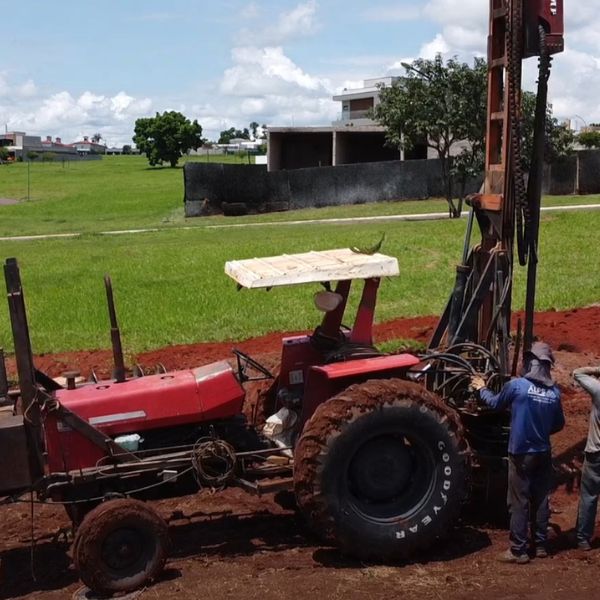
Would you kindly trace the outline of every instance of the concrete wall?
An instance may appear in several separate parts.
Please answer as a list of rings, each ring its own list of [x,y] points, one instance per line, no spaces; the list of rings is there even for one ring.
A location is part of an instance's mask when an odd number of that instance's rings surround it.
[[[561,159],[550,165],[545,165],[543,190],[545,194],[552,195],[567,195],[575,193],[577,188],[576,182],[577,180],[578,160],[576,154],[568,157]]]
[[[600,150],[584,150],[546,166],[544,176],[544,193],[552,195],[587,194],[600,194]]]
[[[419,199],[443,195],[443,188],[439,174],[439,162],[435,160],[419,161],[389,161],[328,167],[286,170],[270,172],[263,166],[196,163],[187,163],[184,168],[186,216],[195,216],[220,212],[233,203],[242,203],[248,212],[265,212],[301,208],[409,199]],[[479,187],[477,182],[473,182],[473,191]]]
[[[189,162],[184,168],[186,216],[198,216],[223,211],[230,205],[243,212],[267,212],[300,208],[422,198],[443,196],[444,192],[439,173],[439,160],[430,160],[395,161],[350,164],[328,167],[270,171],[263,165],[236,165]],[[553,195],[584,194],[600,193],[600,150],[586,150],[545,167],[544,193]],[[480,181],[472,181],[466,193],[472,193],[479,189]]]
[[[576,184],[576,188],[580,194],[593,194],[600,193],[600,150],[585,150],[577,153],[578,157],[578,180]]]

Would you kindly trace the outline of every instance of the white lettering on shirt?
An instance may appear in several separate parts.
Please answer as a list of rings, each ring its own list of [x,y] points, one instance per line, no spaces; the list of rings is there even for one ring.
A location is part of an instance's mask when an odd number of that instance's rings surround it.
[[[551,404],[555,403],[557,399],[556,394],[553,389],[548,389],[544,388],[531,384],[528,390],[528,396],[534,401],[545,404]]]

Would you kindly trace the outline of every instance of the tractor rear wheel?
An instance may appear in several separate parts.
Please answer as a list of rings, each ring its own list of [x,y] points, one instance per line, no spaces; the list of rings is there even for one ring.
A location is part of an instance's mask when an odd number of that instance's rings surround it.
[[[319,534],[340,547],[343,552],[365,560],[393,561],[406,558],[447,534],[466,494],[469,451],[458,416],[437,397],[416,383],[396,379],[369,381],[351,386],[319,407],[305,426],[295,450],[294,484],[297,501],[312,528]]]
[[[118,499],[104,502],[86,515],[78,529],[73,546],[73,560],[83,582],[92,590],[98,593],[108,595],[120,592],[131,592],[158,576],[164,566],[169,545],[168,527],[165,521],[151,508],[145,502],[129,499]]]

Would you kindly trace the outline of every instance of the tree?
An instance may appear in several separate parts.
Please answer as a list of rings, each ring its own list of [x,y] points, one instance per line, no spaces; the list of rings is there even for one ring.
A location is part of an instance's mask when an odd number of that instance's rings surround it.
[[[591,130],[589,131],[583,131],[578,135],[577,140],[581,145],[589,149],[594,148],[600,148],[600,131]]]
[[[255,121],[252,121],[249,125],[252,140],[256,140],[257,138],[258,128],[260,127],[259,123]]]
[[[220,144],[229,144],[231,140],[237,138],[249,140],[250,138],[250,132],[248,128],[241,130],[232,127],[227,130],[221,131],[219,139],[217,143]]]
[[[544,153],[545,161],[550,163],[566,156],[572,152],[575,137],[572,131],[565,125],[560,125],[557,119],[553,117],[552,107],[549,103],[547,107],[545,134],[546,139]],[[525,91],[522,95],[522,122],[521,126],[522,148],[522,166],[525,171],[529,170],[531,157],[533,149],[533,144],[536,98],[536,93]]]
[[[440,161],[441,175],[451,216],[459,216],[461,207],[454,204],[453,173],[451,166],[451,153],[459,142],[466,141],[473,143],[473,148],[463,152],[456,168],[463,178],[472,170],[481,166],[486,109],[486,83],[487,67],[484,59],[475,59],[473,67],[454,58],[445,63],[439,54],[434,60],[418,59],[410,65],[404,65],[407,75],[390,87],[380,87],[380,104],[373,109],[373,117],[387,129],[386,136],[389,144],[408,151],[417,143],[424,143],[435,150]]]
[[[26,157],[27,157],[29,161],[33,161],[37,159],[39,157],[39,153],[34,151],[29,151],[26,153]]]
[[[133,152],[132,151],[131,145],[125,144],[122,148],[122,154],[125,155],[129,155]]]
[[[433,60],[420,59],[409,65],[405,65],[406,77],[392,86],[380,88],[380,103],[373,111],[374,118],[387,128],[386,137],[389,144],[409,151],[415,143],[424,142],[436,151],[440,162],[442,179],[451,216],[459,216],[467,181],[483,172],[487,118],[487,63],[482,59],[476,59],[472,67],[453,58],[445,64],[439,55]],[[548,104],[546,127],[546,160],[551,161],[566,155],[572,150],[573,134],[567,127],[559,125]],[[528,170],[533,144],[536,94],[524,91],[522,102],[522,153],[523,169]],[[455,192],[453,183],[459,183],[458,203],[454,203]],[[461,152],[457,153],[458,144],[468,142]]]
[[[0,164],[1,164],[6,161],[8,161],[10,154],[7,148],[0,146]]]
[[[168,162],[174,168],[182,155],[192,149],[196,149],[203,144],[202,129],[196,119],[192,122],[179,112],[173,111],[167,111],[161,114],[157,113],[155,117],[136,119],[133,141],[141,152],[145,153],[151,166],[160,165],[164,162]]]
[[[92,136],[91,141],[94,143],[101,143],[99,142],[103,139],[101,133],[97,132]]]

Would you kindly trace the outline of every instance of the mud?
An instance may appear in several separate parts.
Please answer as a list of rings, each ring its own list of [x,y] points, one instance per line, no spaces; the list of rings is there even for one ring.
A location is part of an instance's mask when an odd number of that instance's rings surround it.
[[[351,560],[315,539],[286,497],[253,497],[236,489],[202,494],[152,503],[169,522],[173,545],[165,573],[139,597],[169,599],[224,598],[274,600],[301,597],[353,599],[368,598],[517,600],[525,598],[535,600],[587,600],[600,597],[597,580],[600,566],[600,543],[596,540],[592,552],[583,555],[571,547],[578,500],[578,476],[588,421],[589,397],[572,383],[569,372],[577,366],[600,363],[600,306],[570,311],[538,314],[536,332],[558,350],[556,376],[562,390],[567,426],[553,440],[558,483],[552,498],[551,557],[522,566],[499,564],[494,558],[507,547],[507,531],[477,521],[473,514],[465,512],[456,527],[450,531],[446,542],[402,565],[378,566]],[[82,587],[67,553],[68,545],[63,541],[69,522],[62,508],[34,505],[33,536],[35,541],[32,564],[30,505],[20,504],[0,508],[0,600],[10,598],[68,599]],[[231,343],[179,346],[142,354],[136,360],[144,365],[162,362],[168,368],[190,367],[230,356]],[[107,350],[36,357],[38,366],[54,375],[75,366],[87,376],[92,369],[109,374],[111,355]],[[435,317],[391,321],[376,326],[377,341],[401,337],[426,341],[436,323]],[[274,334],[235,345],[263,362],[275,361],[282,334]]]

